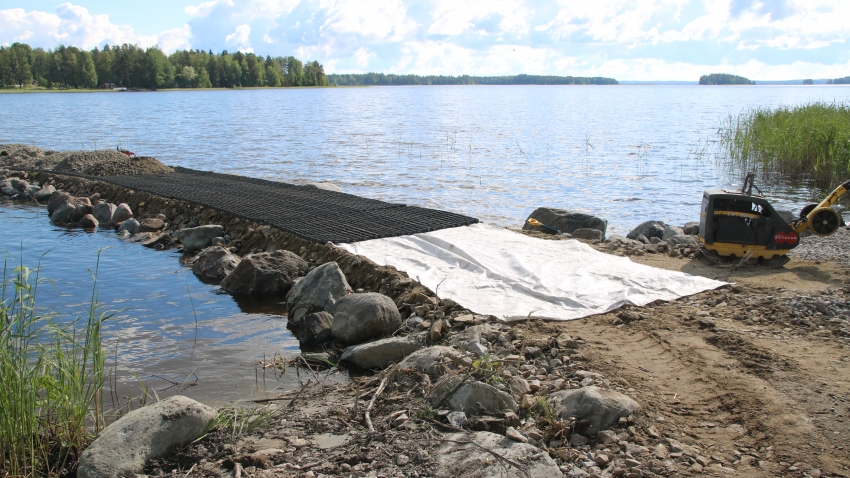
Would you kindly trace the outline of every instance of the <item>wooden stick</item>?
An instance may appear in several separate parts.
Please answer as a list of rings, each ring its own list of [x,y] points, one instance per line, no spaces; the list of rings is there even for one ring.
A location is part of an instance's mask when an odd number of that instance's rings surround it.
[[[382,380],[375,394],[370,401],[366,409],[365,414],[365,421],[371,434],[375,432],[370,416],[371,409],[372,409],[376,400],[380,395],[383,391],[387,384],[389,378],[393,376],[396,369],[398,365],[396,364],[388,370],[387,374]]]

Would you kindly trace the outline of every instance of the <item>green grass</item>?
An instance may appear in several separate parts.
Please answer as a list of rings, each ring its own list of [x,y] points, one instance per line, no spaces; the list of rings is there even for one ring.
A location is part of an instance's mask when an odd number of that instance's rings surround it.
[[[102,348],[101,325],[110,317],[100,311],[97,301],[96,269],[93,275],[95,283],[87,316],[63,322],[51,314],[43,314],[36,309],[36,298],[39,282],[38,269],[13,264],[7,259],[4,264],[3,278],[0,287],[0,407],[0,475],[15,476],[49,476],[66,475],[75,468],[78,456],[96,433],[104,426],[103,403],[105,353]]]
[[[720,144],[732,166],[743,172],[754,170],[759,172],[762,179],[771,182],[801,182],[821,190],[828,190],[850,178],[850,103],[827,103],[818,102],[800,106],[771,108],[755,108],[744,112],[737,117],[730,116],[719,130]]]

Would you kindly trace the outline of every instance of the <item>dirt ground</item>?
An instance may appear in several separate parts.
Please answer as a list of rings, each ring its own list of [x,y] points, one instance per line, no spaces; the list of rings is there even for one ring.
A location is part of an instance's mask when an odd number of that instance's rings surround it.
[[[646,319],[622,323],[615,312],[564,323],[543,323],[534,330],[543,336],[566,332],[587,340],[581,354],[591,368],[627,385],[644,407],[644,420],[668,436],[689,436],[709,450],[712,460],[734,465],[736,476],[827,476],[848,476],[850,453],[848,418],[850,347],[828,336],[796,333],[794,329],[773,322],[745,320],[750,316],[771,314],[770,303],[778,294],[816,296],[832,287],[843,287],[847,270],[835,264],[806,262],[794,259],[782,269],[753,268],[731,272],[728,267],[713,265],[703,259],[676,259],[660,253],[631,257],[633,261],[670,270],[676,270],[734,283],[735,287],[712,291],[677,301],[633,309]],[[766,307],[741,307],[742,302],[765,303]],[[744,312],[744,320],[733,320],[734,314]]]

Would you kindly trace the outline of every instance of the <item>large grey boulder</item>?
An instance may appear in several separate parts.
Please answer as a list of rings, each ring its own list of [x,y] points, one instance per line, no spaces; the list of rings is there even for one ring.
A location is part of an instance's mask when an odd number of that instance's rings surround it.
[[[687,235],[699,235],[699,222],[686,222],[683,226],[683,232]],[[790,211],[787,212],[791,215]]]
[[[219,282],[235,270],[238,265],[241,261],[239,257],[223,247],[214,246],[206,248],[195,257],[193,262],[192,269],[194,274],[203,280],[210,282]]]
[[[7,196],[12,196],[16,195],[20,193],[21,192],[16,189],[11,187],[11,186],[6,185],[1,187],[0,186],[0,191],[1,193]]]
[[[42,186],[39,190],[35,192],[34,196],[37,202],[44,202],[49,200],[52,195],[56,192],[56,188],[52,185],[45,185],[47,186]]]
[[[301,319],[299,326],[298,336],[300,341],[306,345],[318,345],[333,340],[332,329],[333,317],[329,313],[322,311],[308,314]]]
[[[215,410],[184,396],[174,396],[164,400],[130,412],[102,431],[95,441],[81,454],[77,471],[77,478],[111,478],[119,476],[131,476],[142,473],[144,466],[150,461],[168,456],[176,447],[190,442],[198,438],[207,426],[216,416]]]
[[[332,328],[333,336],[341,342],[354,344],[391,334],[401,326],[401,318],[397,307],[390,297],[377,293],[348,294],[337,300],[333,308],[334,319]]]
[[[139,221],[139,225],[138,232],[157,232],[165,228],[165,223],[162,219],[158,218],[144,218]]]
[[[695,240],[695,236],[685,235],[679,236],[670,236],[666,241],[669,247],[676,247],[680,245],[694,245],[696,244]]]
[[[627,234],[627,238],[637,240],[642,235],[648,238],[655,237],[662,238],[667,225],[661,221],[646,221],[638,226]]]
[[[588,436],[595,436],[600,431],[616,425],[620,417],[627,417],[639,408],[639,404],[629,397],[619,392],[594,386],[590,386],[577,389],[555,392],[549,396],[549,402],[555,415],[564,419],[572,417],[589,421],[583,429],[577,430],[582,434]]]
[[[593,241],[600,241],[604,240],[604,234],[601,230],[588,228],[581,228],[576,230],[571,233],[574,239],[581,239]]]
[[[497,414],[505,410],[516,410],[518,406],[516,400],[508,393],[488,384],[478,381],[461,383],[462,377],[458,376],[452,376],[436,385],[430,396],[431,405],[436,408],[448,405],[452,410],[463,411],[469,416],[480,413]]]
[[[555,228],[562,232],[571,233],[579,229],[585,228],[598,230],[602,232],[603,238],[607,230],[607,220],[602,219],[592,215],[571,210],[543,207],[539,207],[526,218],[533,218],[544,224]],[[522,229],[547,232],[545,229],[529,225],[526,219]]]
[[[384,369],[391,363],[401,361],[407,356],[420,349],[426,345],[424,335],[401,337],[393,337],[356,345],[350,346],[343,351],[340,360],[349,362],[363,369]]]
[[[459,433],[444,435],[445,443],[436,455],[437,466],[433,473],[436,478],[460,477],[471,478],[488,478],[492,477],[509,478],[547,478],[564,476],[553,459],[546,453],[532,445],[515,441],[498,434],[483,431],[471,434]],[[523,466],[523,471],[501,460],[497,459],[487,450]],[[463,445],[471,441],[481,445],[484,449],[471,444]]]
[[[176,232],[172,235],[174,239],[182,244],[185,250],[192,251],[200,250],[210,246],[214,238],[219,237],[223,235],[223,227],[220,225],[205,225],[196,227],[182,229]]]
[[[286,299],[288,310],[288,318],[291,323],[298,324],[304,316],[313,312],[326,311],[331,311],[337,300],[353,292],[346,279],[336,262],[329,262],[316,267],[294,285],[288,294]]]
[[[289,251],[280,250],[270,253],[250,254],[244,257],[234,270],[221,283],[221,288],[232,294],[261,296],[283,294],[289,291],[295,279],[305,274],[309,265],[297,255]]]
[[[436,379],[449,371],[459,369],[458,361],[463,357],[462,353],[453,347],[443,346],[432,346],[417,350],[401,361],[398,368],[399,372],[404,372],[408,371],[428,374],[432,379]]]
[[[135,218],[130,218],[118,224],[118,232],[126,231],[130,236],[134,235],[138,231],[139,227],[139,223]]]
[[[133,217],[133,213],[129,205],[125,203],[120,203],[116,208],[113,213],[112,218],[110,224],[114,226],[120,224]]]
[[[9,182],[12,188],[16,189],[20,192],[24,191],[31,185],[25,180],[13,177],[9,178]]]
[[[116,204],[104,202],[100,202],[93,207],[92,215],[101,223],[105,225],[108,225],[112,223],[112,218],[114,213],[117,208]]]
[[[99,225],[99,221],[91,214],[87,214],[80,220],[78,224],[80,228],[87,229],[96,229]]]
[[[330,191],[338,192],[342,192],[341,188],[333,183],[325,182],[309,182],[304,184],[305,187],[310,187]]]
[[[55,224],[76,225],[83,217],[92,212],[92,206],[89,198],[77,197],[71,197],[65,199],[53,212],[49,219]]]
[[[66,192],[62,191],[57,191],[56,193],[52,194],[48,200],[47,209],[49,217],[62,203],[71,198],[72,198],[72,195]]]
[[[683,229],[679,227],[675,226],[668,226],[664,231],[661,240],[666,241],[671,237],[676,236],[684,236],[686,235]]]

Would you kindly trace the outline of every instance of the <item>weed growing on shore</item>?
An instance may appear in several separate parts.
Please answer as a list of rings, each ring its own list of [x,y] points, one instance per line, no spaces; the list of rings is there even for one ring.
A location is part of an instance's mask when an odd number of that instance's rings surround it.
[[[747,110],[737,117],[729,116],[718,132],[722,148],[728,156],[729,165],[740,171],[758,170],[765,181],[801,181],[811,184],[820,189],[829,189],[844,181],[850,173],[850,103],[830,103],[816,102],[793,107],[783,106],[775,108],[760,107]]]
[[[37,287],[39,283],[39,268],[31,269],[22,265],[12,268],[7,258],[0,288],[0,414],[0,469],[12,476],[49,476],[67,474],[76,464],[77,458],[93,436],[104,427],[103,400],[105,355],[102,347],[101,326],[110,316],[101,312],[97,299],[97,271],[93,273],[95,281],[87,317],[79,317],[65,324],[49,313],[42,314],[36,307]]]

